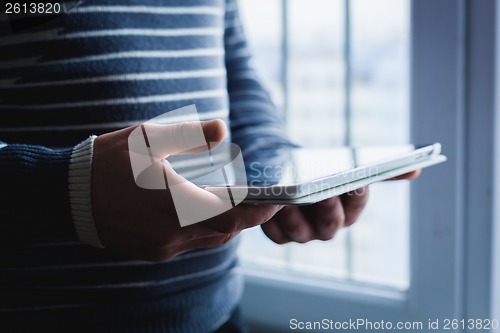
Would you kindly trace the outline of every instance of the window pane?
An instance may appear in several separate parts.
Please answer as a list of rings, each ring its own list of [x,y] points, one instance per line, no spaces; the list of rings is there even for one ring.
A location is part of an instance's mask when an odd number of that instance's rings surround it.
[[[344,7],[342,0],[294,0],[288,2],[289,28],[288,32],[289,46],[289,74],[288,78],[289,92],[288,128],[294,140],[303,145],[328,147],[342,144],[344,135],[344,85],[343,42]]]
[[[281,50],[282,40],[282,17],[281,0],[239,0],[241,18],[243,22],[246,34],[253,57],[253,65],[257,71],[260,79],[272,95],[273,101],[280,110],[284,107],[284,99],[282,87],[282,54]]]
[[[351,0],[351,45],[352,97],[352,126],[353,134],[352,145],[375,145],[407,143],[409,138],[409,34],[409,0]]]

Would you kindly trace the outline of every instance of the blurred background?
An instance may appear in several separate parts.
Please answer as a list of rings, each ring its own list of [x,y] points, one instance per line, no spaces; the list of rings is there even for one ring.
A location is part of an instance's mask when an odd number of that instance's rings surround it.
[[[468,146],[477,136],[476,143],[485,143],[487,147],[478,154],[498,155],[498,145],[492,145],[495,130],[481,130],[481,123],[467,128],[467,123],[478,117],[486,124],[493,124],[498,114],[496,106],[496,76],[486,75],[489,66],[495,67],[498,5],[496,1],[362,0],[239,0],[242,19],[254,58],[254,66],[286,120],[290,137],[302,146],[319,147],[385,145],[441,141],[449,158],[446,166],[427,171],[412,186],[406,181],[380,183],[371,186],[369,204],[358,222],[351,228],[342,231],[332,241],[301,244],[275,245],[257,227],[244,232],[240,255],[247,280],[244,309],[248,321],[255,332],[289,331],[289,319],[300,317],[304,320],[323,319],[349,320],[362,316],[376,320],[412,320],[426,314],[426,320],[446,316],[464,317],[497,313],[494,294],[495,268],[490,263],[498,252],[494,247],[496,208],[500,203],[491,187],[491,178],[483,180],[490,190],[484,197],[489,215],[477,234],[467,236],[468,224],[467,216],[480,206],[467,206],[467,174],[476,168],[487,175],[496,176],[493,160],[486,167],[467,166]],[[483,98],[491,103],[475,104],[475,93],[487,91]],[[480,280],[487,284],[476,293],[469,285]],[[476,272],[467,272],[476,262],[481,262]],[[461,193],[445,199],[446,184],[450,193]],[[482,250],[467,252],[468,247],[478,245]],[[475,36],[479,38],[475,49],[471,42]],[[456,331],[471,330],[464,325]],[[476,305],[475,311],[465,304]],[[474,301],[466,299],[474,293]]]
[[[332,147],[343,145],[382,145],[407,143],[409,139],[409,77],[409,0],[355,0],[348,2],[341,0],[240,0],[241,12],[258,74],[273,96],[274,101],[286,117],[290,137],[303,146]],[[408,264],[408,210],[409,188],[406,182],[372,185],[371,199],[360,221],[351,229],[342,231],[333,241],[279,246],[269,241],[258,227],[247,231],[240,252],[245,265],[284,272],[294,275],[310,275],[320,279],[335,279],[371,282],[405,290],[409,285]]]

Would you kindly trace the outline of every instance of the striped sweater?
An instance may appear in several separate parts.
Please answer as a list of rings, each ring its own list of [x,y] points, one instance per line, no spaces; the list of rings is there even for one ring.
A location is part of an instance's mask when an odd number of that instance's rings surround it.
[[[108,250],[89,246],[76,230],[68,186],[72,181],[69,171],[77,150],[83,157],[83,163],[91,164],[91,145],[80,152],[74,147],[86,138],[144,122],[169,110],[195,103],[202,120],[220,118],[228,123],[233,141],[239,145],[247,158],[288,145],[280,118],[249,64],[250,57],[242,29],[235,0],[83,0],[66,13],[28,29],[17,29],[16,22],[0,17],[2,28],[10,24],[14,33],[0,33],[0,331],[125,332],[211,332],[221,325],[238,303],[243,284],[237,271],[236,240],[218,248],[190,252],[160,264],[132,260]],[[78,195],[89,196],[87,183]]]

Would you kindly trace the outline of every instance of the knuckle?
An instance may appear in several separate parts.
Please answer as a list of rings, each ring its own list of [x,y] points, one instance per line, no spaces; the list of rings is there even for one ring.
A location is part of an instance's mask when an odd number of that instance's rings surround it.
[[[336,227],[339,228],[343,226],[345,226],[346,222],[346,215],[343,210],[339,210],[337,214],[335,219],[336,223]]]
[[[342,210],[338,210],[330,217],[332,218],[325,219],[317,223],[318,228],[317,229],[322,233],[328,234],[336,232],[338,230],[345,225],[346,220],[346,216]]]
[[[339,228],[338,227],[340,223],[341,222],[335,219],[323,219],[325,220],[320,220],[317,224],[319,229],[325,229],[327,230]]]
[[[321,224],[318,224],[317,232],[319,241],[320,240],[324,240],[325,241],[333,239],[335,235],[341,228],[341,227],[345,225],[345,219],[343,214],[339,214],[336,219],[331,219],[323,221],[322,222]]]
[[[345,226],[347,227],[351,226],[355,223],[357,222],[358,218],[359,217],[354,217],[356,218],[351,218],[345,221]]]
[[[337,229],[330,233],[325,233],[318,235],[318,240],[324,241],[328,241],[333,239],[337,231]]]
[[[285,222],[283,227],[288,234],[292,237],[296,237],[301,235],[303,233],[304,229],[301,224],[290,222],[286,223]]]

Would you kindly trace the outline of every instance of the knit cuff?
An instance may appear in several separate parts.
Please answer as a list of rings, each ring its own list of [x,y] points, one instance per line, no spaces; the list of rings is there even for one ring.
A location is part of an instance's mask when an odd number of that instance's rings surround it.
[[[71,209],[74,225],[77,235],[81,242],[97,247],[104,248],[99,239],[92,213],[91,194],[91,178],[93,151],[93,146],[96,136],[92,136],[75,146],[72,153],[69,168],[69,192]]]

